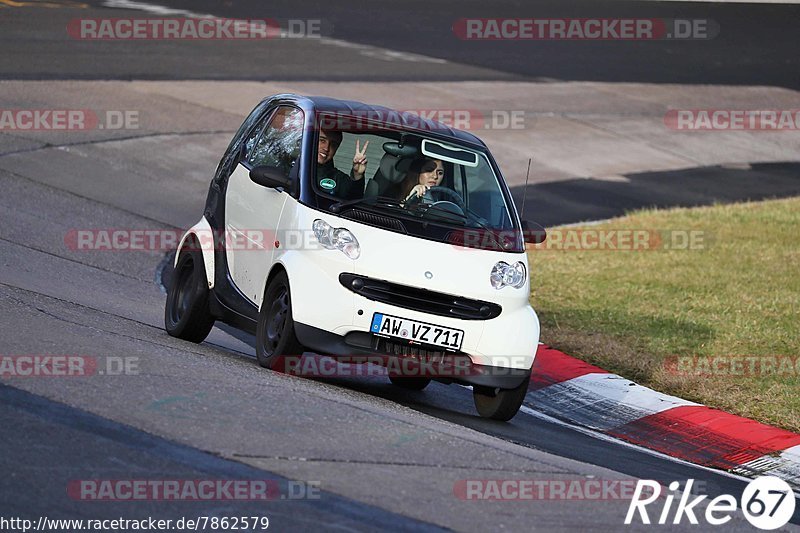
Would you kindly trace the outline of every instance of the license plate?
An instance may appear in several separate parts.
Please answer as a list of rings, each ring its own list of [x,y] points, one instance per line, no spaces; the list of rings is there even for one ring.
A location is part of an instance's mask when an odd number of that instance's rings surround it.
[[[463,340],[464,332],[460,330],[379,313],[374,313],[371,326],[371,332],[383,336],[402,339],[416,343],[422,343],[452,350],[460,350]]]

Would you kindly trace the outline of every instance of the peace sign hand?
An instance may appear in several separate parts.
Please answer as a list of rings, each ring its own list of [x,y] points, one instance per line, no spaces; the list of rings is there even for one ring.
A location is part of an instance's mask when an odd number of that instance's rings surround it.
[[[353,160],[353,177],[357,180],[363,178],[366,171],[367,165],[366,151],[369,143],[367,140],[362,147],[360,144],[359,140],[356,140],[356,148]]]

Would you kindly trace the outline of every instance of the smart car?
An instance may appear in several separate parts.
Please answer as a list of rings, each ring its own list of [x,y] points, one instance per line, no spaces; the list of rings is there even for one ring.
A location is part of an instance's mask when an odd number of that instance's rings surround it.
[[[170,336],[202,343],[217,320],[255,334],[258,364],[276,370],[287,356],[300,356],[307,351],[337,358],[378,356],[380,362],[412,361],[423,365],[434,362],[453,372],[389,374],[394,385],[420,391],[432,380],[471,386],[477,411],[483,417],[507,421],[517,413],[527,390],[539,338],[539,319],[529,303],[530,283],[525,243],[544,241],[544,229],[521,222],[502,174],[486,145],[472,134],[411,113],[331,98],[282,94],[263,99],[247,117],[228,146],[211,181],[203,216],[179,241],[165,307],[165,327]]]

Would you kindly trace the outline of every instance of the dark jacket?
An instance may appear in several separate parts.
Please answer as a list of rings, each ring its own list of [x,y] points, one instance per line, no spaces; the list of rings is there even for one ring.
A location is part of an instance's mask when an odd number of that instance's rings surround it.
[[[324,192],[343,199],[353,199],[362,197],[364,192],[364,180],[355,180],[350,176],[335,168],[332,159],[323,165],[317,164],[317,186]]]

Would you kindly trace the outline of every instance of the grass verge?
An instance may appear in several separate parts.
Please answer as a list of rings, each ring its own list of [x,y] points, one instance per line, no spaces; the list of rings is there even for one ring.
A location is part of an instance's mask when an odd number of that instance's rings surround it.
[[[794,431],[800,432],[800,198],[694,208],[640,211],[602,224],[549,230],[548,241],[528,251],[532,274],[532,303],[542,321],[542,342],[657,390]]]

